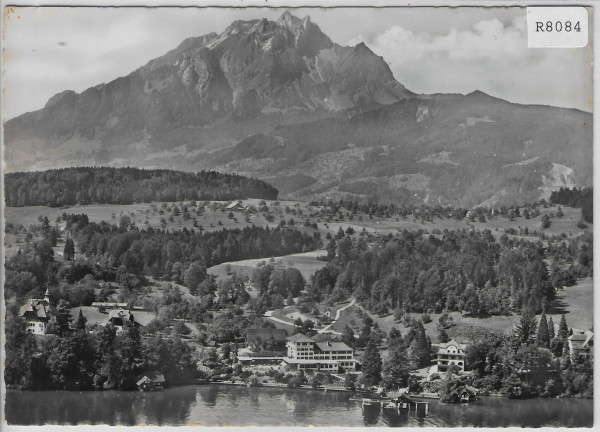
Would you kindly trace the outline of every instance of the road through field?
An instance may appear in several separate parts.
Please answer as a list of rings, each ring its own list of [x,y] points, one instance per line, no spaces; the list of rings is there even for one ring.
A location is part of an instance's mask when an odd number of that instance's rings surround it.
[[[317,333],[331,333],[339,335],[343,334],[339,332],[334,330],[330,330],[330,327],[335,324],[335,322],[339,319],[341,311],[342,311],[349,307],[354,305],[356,301],[355,299],[351,299],[353,300],[347,305],[337,310],[335,318],[331,323],[322,329],[318,330]]]
[[[341,308],[337,310],[335,318],[332,322],[322,329],[317,330],[317,333],[329,333],[338,335],[342,335],[342,333],[331,329],[330,328],[339,318],[342,311],[351,306],[355,305],[355,298],[350,303]],[[293,323],[289,321],[284,320],[274,316],[273,315],[277,310],[272,310],[265,312],[264,317],[271,320],[282,324],[289,325],[296,327],[298,327]]]

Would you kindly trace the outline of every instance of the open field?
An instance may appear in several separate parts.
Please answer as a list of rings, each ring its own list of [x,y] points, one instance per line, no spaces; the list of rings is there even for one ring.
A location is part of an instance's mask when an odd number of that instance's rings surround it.
[[[293,218],[298,229],[305,229],[301,225],[307,218],[310,223],[317,223],[318,229],[324,234],[328,232],[337,233],[340,228],[344,230],[351,226],[358,233],[364,229],[368,232],[383,234],[392,233],[405,229],[413,230],[420,229],[430,231],[435,230],[473,228],[491,230],[495,236],[500,236],[506,228],[526,228],[531,232],[536,231],[541,232],[541,217],[545,214],[550,214],[552,225],[543,232],[549,235],[564,233],[568,236],[575,236],[583,231],[576,224],[581,218],[581,210],[577,208],[562,207],[563,217],[552,217],[557,211],[557,207],[539,208],[541,214],[535,218],[527,219],[521,216],[512,221],[502,217],[493,218],[484,222],[470,222],[466,220],[442,219],[436,218],[431,222],[415,219],[410,215],[405,218],[399,217],[388,218],[357,216],[350,220],[337,220],[339,215],[332,216],[329,222],[319,216],[308,217],[320,211],[320,207],[310,207],[307,203],[291,201],[266,201],[266,206],[274,221],[270,222],[260,213],[246,216],[240,212],[231,212],[223,209],[226,202],[216,201],[204,204],[203,210],[198,215],[196,207],[192,207],[190,203],[149,203],[126,205],[103,205],[73,206],[62,208],[52,208],[40,206],[30,207],[6,207],[5,212],[6,223],[26,225],[38,223],[38,216],[47,216],[51,222],[64,213],[71,214],[85,213],[94,222],[106,221],[117,224],[122,216],[128,216],[136,226],[171,229],[194,229],[194,217],[197,225],[208,231],[256,226],[276,227],[282,219],[288,222]],[[172,208],[176,205],[181,208],[185,204],[189,209],[189,218],[185,218],[183,214],[175,215]],[[242,204],[257,207],[259,200],[242,200]]]
[[[264,258],[258,259],[251,259],[239,261],[234,261],[217,265],[208,269],[208,272],[222,278],[227,276],[227,265],[231,266],[231,272],[235,272],[240,276],[251,276],[252,272],[259,264],[264,263],[272,264],[277,267],[294,267],[300,271],[305,279],[308,281],[313,273],[326,265],[325,261],[318,260],[317,257],[326,255],[326,251],[322,250],[308,252],[276,257],[269,259]]]
[[[117,224],[122,216],[128,216],[138,227],[148,227],[173,229],[194,228],[193,218],[196,218],[198,224],[206,231],[212,231],[224,229],[243,228],[249,226],[268,226],[274,228],[278,225],[281,219],[288,221],[292,218],[299,224],[302,216],[308,213],[309,207],[306,203],[287,201],[267,201],[266,204],[274,218],[274,222],[268,222],[262,214],[249,215],[247,221],[245,215],[237,211],[230,211],[223,209],[229,202],[223,201],[205,202],[201,214],[197,212],[200,202],[194,208],[191,202],[161,202],[124,205],[101,204],[95,205],[79,205],[56,208],[42,206],[20,207],[5,207],[5,221],[27,226],[38,223],[38,216],[47,216],[52,223],[62,214],[78,214],[85,213],[91,221],[96,222],[104,221]],[[174,206],[182,207],[184,205],[188,206],[189,212],[189,219],[184,218],[183,214],[175,215],[172,210]],[[240,200],[243,204],[259,208],[259,199]],[[233,217],[229,217],[229,213],[233,213]]]
[[[568,326],[584,330],[593,328],[593,317],[594,295],[593,280],[590,278],[579,280],[575,286],[564,288],[557,293],[555,302],[550,308],[548,315],[553,317],[553,321],[557,326],[560,321],[560,315],[564,312]]]

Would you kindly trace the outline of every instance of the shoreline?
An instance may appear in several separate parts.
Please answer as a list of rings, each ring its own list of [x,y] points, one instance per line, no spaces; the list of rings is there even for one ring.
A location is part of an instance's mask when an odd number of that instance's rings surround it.
[[[265,388],[275,388],[295,390],[295,389],[331,392],[362,393],[372,393],[364,390],[350,390],[343,387],[337,386],[320,386],[316,388],[313,388],[309,386],[291,387],[293,388],[288,387],[287,384],[271,383],[261,383],[257,385],[249,385],[248,383],[240,382],[217,382],[203,381],[196,384],[209,385],[219,385],[240,386],[244,387]],[[180,384],[176,386],[183,385],[187,385],[185,384]]]
[[[168,384],[163,388],[144,392],[138,389],[134,390],[125,390],[94,388],[87,390],[39,389],[24,389],[12,387],[6,387],[6,390],[25,392],[52,391],[95,392],[113,391],[118,392],[131,392],[148,393],[159,392],[166,389],[180,387],[196,385],[217,385],[258,388],[272,388],[288,390],[306,390],[326,392],[348,393],[352,394],[371,395],[376,393],[373,391],[358,389],[352,390],[339,386],[321,386],[314,388],[308,385],[304,385],[297,387],[288,387],[287,384],[279,383],[261,383],[257,385],[253,385],[243,382],[217,381],[209,381],[200,378],[183,381],[179,380]],[[594,400],[594,397],[562,396],[558,396],[553,398],[535,397],[515,400],[541,400],[554,399],[577,400]],[[416,394],[406,394],[414,398],[425,400],[439,400],[439,396],[435,393],[430,393],[425,392]],[[477,395],[477,400],[481,399],[492,398],[511,399],[497,392],[493,392],[488,394]],[[459,405],[455,404],[448,403],[451,405]]]

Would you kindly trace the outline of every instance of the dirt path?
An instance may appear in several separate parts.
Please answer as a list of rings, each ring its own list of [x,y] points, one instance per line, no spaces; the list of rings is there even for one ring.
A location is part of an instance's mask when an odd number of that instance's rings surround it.
[[[324,328],[317,331],[317,333],[330,333],[334,334],[341,335],[343,334],[339,332],[334,330],[331,330],[330,327],[336,323],[336,322],[340,317],[341,312],[347,308],[354,305],[356,301],[354,298],[350,303],[336,311],[336,315],[333,321],[325,327]]]
[[[265,312],[264,317],[276,322],[283,324],[292,326],[297,327],[294,323],[278,318],[273,316],[273,313],[277,311],[276,310],[273,310]]]
[[[349,307],[354,305],[356,301],[354,298],[350,303],[341,308],[337,310],[334,320],[329,324],[323,328],[316,331],[320,334],[325,333],[340,335],[343,333],[330,329],[340,317],[342,311]],[[274,316],[273,315],[277,310],[266,311],[263,316],[266,318],[279,323],[292,326],[297,327],[294,323],[284,320]]]

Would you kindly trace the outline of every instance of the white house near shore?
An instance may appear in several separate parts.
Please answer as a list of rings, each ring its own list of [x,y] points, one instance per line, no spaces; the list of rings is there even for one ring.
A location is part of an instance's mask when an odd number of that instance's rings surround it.
[[[437,360],[437,372],[442,372],[447,370],[448,366],[453,365],[458,367],[462,373],[465,369],[465,355],[466,345],[459,343],[453,339],[446,343],[441,343],[438,345]]]
[[[27,321],[27,330],[32,333],[42,335],[46,333],[51,314],[49,294],[48,290],[46,290],[45,295],[43,299],[28,299],[26,303],[22,305],[19,311],[19,315]]]
[[[594,353],[593,338],[593,331],[586,331],[577,329],[573,329],[573,334],[568,338],[568,342],[571,355],[573,359],[580,358],[593,358]]]
[[[298,333],[286,339],[287,355],[284,360],[291,368],[305,370],[317,370],[336,373],[350,370],[351,371],[355,370],[356,365],[353,350],[343,342],[331,341],[317,342],[310,338],[302,334]]]

